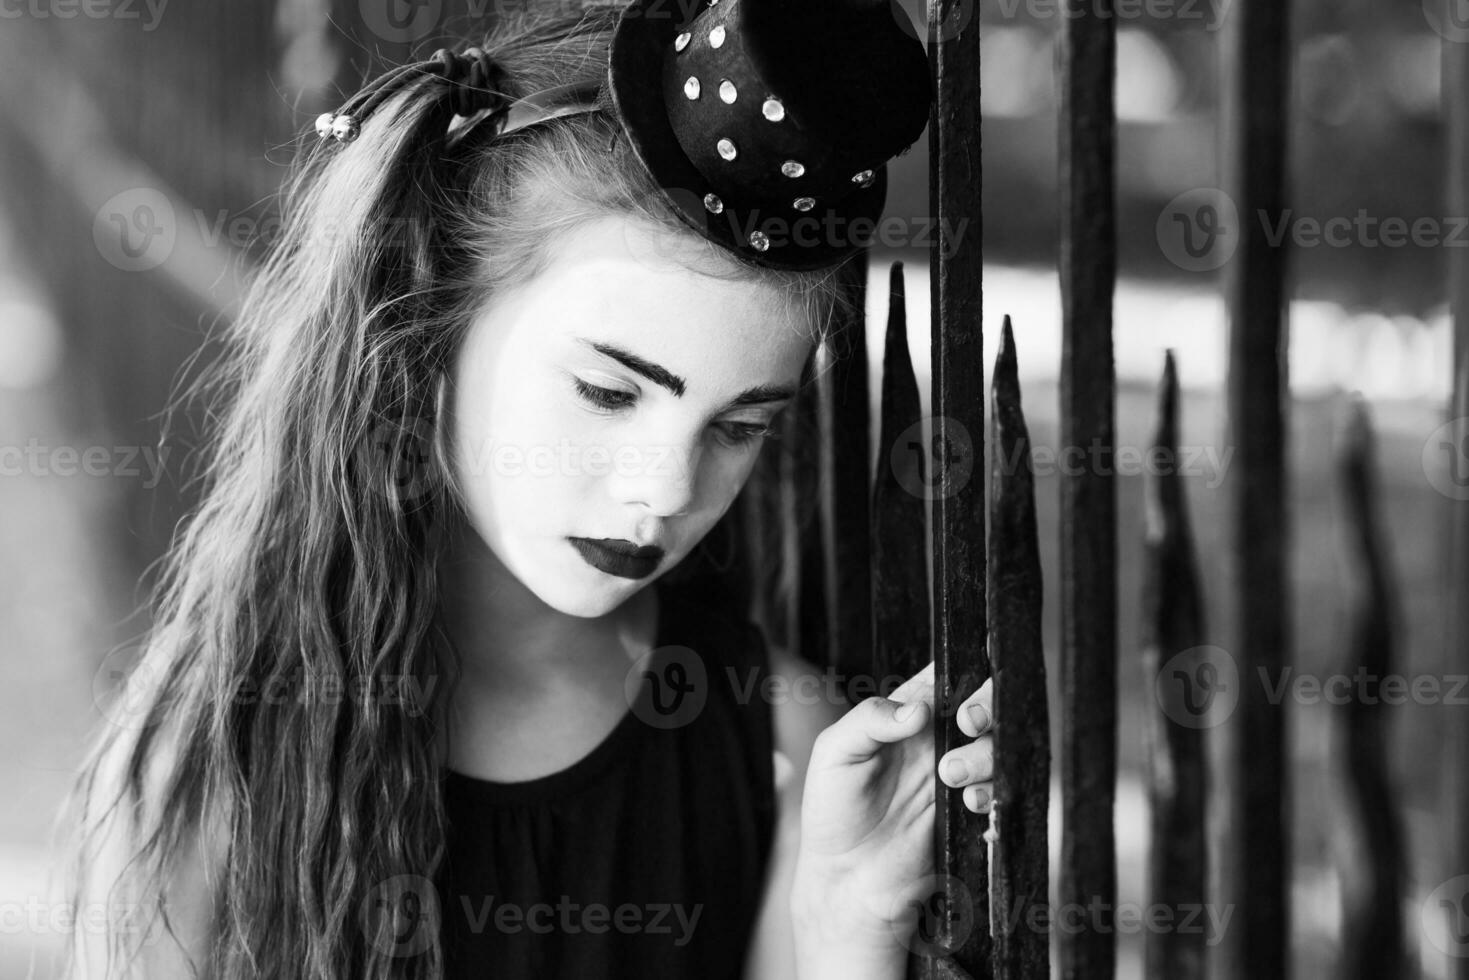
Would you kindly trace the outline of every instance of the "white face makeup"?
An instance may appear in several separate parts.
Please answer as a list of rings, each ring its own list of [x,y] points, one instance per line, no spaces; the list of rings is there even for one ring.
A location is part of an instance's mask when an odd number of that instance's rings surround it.
[[[452,460],[470,522],[501,565],[544,603],[568,615],[595,617],[608,613],[683,560],[727,510],[751,473],[763,440],[759,434],[789,402],[813,345],[807,328],[771,287],[702,276],[672,258],[668,232],[630,218],[607,216],[561,239],[545,271],[520,288],[495,298],[471,324],[453,369]],[[663,548],[662,558],[629,557],[590,543],[608,539]]]

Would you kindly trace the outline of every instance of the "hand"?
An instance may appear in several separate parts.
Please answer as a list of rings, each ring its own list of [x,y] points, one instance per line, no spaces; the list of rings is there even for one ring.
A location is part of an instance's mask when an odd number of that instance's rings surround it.
[[[809,761],[801,813],[801,840],[796,873],[795,906],[806,919],[821,918],[827,933],[849,933],[852,941],[893,942],[907,938],[902,923],[910,903],[924,900],[934,874],[935,759],[929,714],[934,710],[934,664],[930,664],[895,690],[890,698],[875,696],[858,704],[816,738]],[[938,775],[951,788],[963,787],[964,804],[975,813],[987,811],[993,791],[992,681],[988,680],[960,706],[954,717],[961,733],[973,739],[937,759]]]

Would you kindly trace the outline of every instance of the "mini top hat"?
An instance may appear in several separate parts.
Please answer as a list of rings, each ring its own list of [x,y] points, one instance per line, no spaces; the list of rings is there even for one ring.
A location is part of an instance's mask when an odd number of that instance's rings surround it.
[[[870,234],[886,198],[886,163],[916,141],[928,120],[932,92],[927,55],[898,0],[708,0],[686,17],[689,7],[663,0],[632,0],[621,13],[610,50],[608,81],[617,114],[633,148],[680,216],[701,235],[759,265],[797,270],[833,265],[863,246],[862,224]]]

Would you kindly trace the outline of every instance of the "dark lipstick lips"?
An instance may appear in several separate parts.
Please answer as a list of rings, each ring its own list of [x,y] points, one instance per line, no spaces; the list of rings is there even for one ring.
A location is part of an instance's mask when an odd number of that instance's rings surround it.
[[[665,555],[664,549],[652,545],[640,547],[624,539],[602,539],[568,538],[572,544],[589,564],[605,573],[624,578],[637,579],[646,577],[652,573]]]

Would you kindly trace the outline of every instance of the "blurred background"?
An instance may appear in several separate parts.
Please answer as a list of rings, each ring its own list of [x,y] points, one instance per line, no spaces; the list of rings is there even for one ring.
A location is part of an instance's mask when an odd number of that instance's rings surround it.
[[[98,706],[146,625],[146,575],[191,504],[192,457],[204,421],[195,408],[164,418],[168,396],[213,356],[253,269],[279,232],[274,200],[296,140],[378,68],[484,29],[499,8],[493,0],[291,0],[189,4],[160,0],[0,0],[0,657],[0,980],[47,976],[60,933],[48,920],[49,827],[90,734],[107,721]],[[1446,282],[1448,248],[1469,246],[1469,230],[1446,214],[1439,71],[1443,28],[1417,3],[1299,0],[1294,4],[1291,181],[1292,219],[1433,221],[1438,239],[1390,246],[1357,230],[1337,242],[1299,240],[1291,253],[1290,356],[1294,662],[1301,672],[1330,673],[1343,648],[1342,531],[1330,458],[1343,394],[1360,390],[1370,401],[1377,430],[1383,513],[1402,606],[1399,663],[1403,673],[1447,676],[1444,521],[1452,492],[1434,436],[1445,420],[1452,361]],[[1226,647],[1225,324],[1217,271],[1181,257],[1170,215],[1217,186],[1218,47],[1230,0],[1176,0],[1119,12],[1118,59],[1120,280],[1115,304],[1118,445],[1146,446],[1165,349],[1175,350],[1184,394],[1182,443],[1199,453],[1189,491],[1213,642]],[[983,21],[985,333],[990,359],[1003,315],[1014,320],[1027,415],[1036,445],[1056,446],[1061,315],[1057,276],[1056,3],[996,0],[963,8]],[[1298,976],[1331,975],[1341,940],[1341,904],[1368,845],[1330,814],[1343,805],[1339,743],[1331,705],[1292,704],[1290,726],[1294,805],[1294,955]],[[1143,483],[1137,473],[1119,474],[1120,719],[1117,818],[1120,900],[1143,903],[1146,838],[1142,727],[1150,690],[1136,661]],[[1447,874],[1439,754],[1451,705],[1406,705],[1393,713],[1391,749],[1410,855],[1404,916],[1423,977],[1448,976],[1449,956],[1420,929],[1419,907]],[[926,385],[929,346],[927,241],[910,237],[873,248],[868,337],[876,388],[890,262],[904,261],[914,359]],[[888,212],[919,228],[928,209],[926,138],[895,162]],[[1053,470],[1037,477],[1052,675],[1056,677],[1057,483]],[[1140,976],[1141,935],[1120,935],[1119,977]]]

